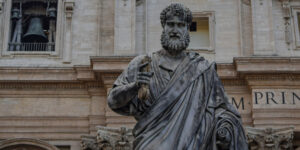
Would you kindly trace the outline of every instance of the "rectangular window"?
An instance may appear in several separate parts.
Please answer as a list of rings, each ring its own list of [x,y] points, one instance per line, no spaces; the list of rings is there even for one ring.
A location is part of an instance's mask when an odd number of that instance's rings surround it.
[[[192,23],[190,27],[190,43],[188,49],[193,50],[214,50],[214,37],[215,39],[214,30],[215,32],[214,13],[212,12],[194,12],[193,14],[193,18]]]
[[[9,44],[8,51],[55,51],[55,42],[57,10],[57,4],[58,6],[57,0],[12,0],[11,15],[11,20],[10,27],[11,25]]]
[[[192,49],[196,49],[200,48],[209,47],[210,43],[209,38],[209,18],[207,17],[201,17],[193,19],[193,21],[190,28],[190,43],[189,48]]]
[[[72,148],[69,146],[55,146],[60,150],[70,150]]]

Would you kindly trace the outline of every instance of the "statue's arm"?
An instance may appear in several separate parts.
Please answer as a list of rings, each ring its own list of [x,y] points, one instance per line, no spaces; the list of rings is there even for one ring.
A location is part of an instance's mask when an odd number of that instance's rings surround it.
[[[134,82],[130,83],[123,85],[116,86],[116,84],[111,90],[108,97],[108,104],[111,109],[116,109],[121,108],[125,106],[132,100],[137,96],[138,90],[139,89],[138,85]]]
[[[118,78],[115,82],[113,87],[110,91],[109,95],[108,96],[108,104],[111,109],[118,113],[125,115],[137,115],[138,112],[142,110],[140,108],[141,103],[138,99],[137,97],[141,84],[149,84],[150,80],[151,76],[152,78],[153,73],[147,72],[141,72],[139,71],[141,67],[143,67],[148,64],[147,63],[143,64],[141,64],[141,60],[146,56],[141,55],[143,56],[138,56],[132,60],[129,64],[128,68],[125,70],[123,72]]]

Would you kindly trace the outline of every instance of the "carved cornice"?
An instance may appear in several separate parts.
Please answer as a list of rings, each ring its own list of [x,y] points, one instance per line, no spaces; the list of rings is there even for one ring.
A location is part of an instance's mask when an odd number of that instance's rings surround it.
[[[39,83],[25,82],[27,81],[23,82],[0,82],[0,89],[80,89],[99,88],[103,88],[103,84],[100,82],[93,82],[83,83],[85,82],[79,83],[44,83],[46,82]]]
[[[300,74],[294,75],[296,74],[257,74],[259,75],[255,74],[257,75],[246,75],[245,79],[248,80],[256,80],[260,81],[271,80],[275,80],[273,81],[278,80],[276,81],[281,80],[287,81],[285,80],[294,81],[298,81],[296,80],[300,81]]]
[[[94,62],[128,62],[128,63],[136,56],[92,56],[91,59],[92,64]]]
[[[96,76],[95,75],[95,74],[91,68],[90,66],[74,66],[75,69],[77,73],[77,79],[80,80],[94,80]]]
[[[222,64],[217,64],[217,72],[221,79],[236,79],[238,74],[237,73],[236,69],[234,65],[234,64],[229,63],[231,64],[220,63]]]
[[[234,58],[234,63],[236,67],[236,70],[239,74],[244,73],[242,74],[253,73],[259,73],[257,74],[264,73],[300,73],[300,57],[237,57],[239,58]]]
[[[128,64],[134,57],[135,56],[101,56],[99,57],[91,57],[92,69],[96,72],[109,72],[120,73],[125,69],[127,68]]]
[[[91,57],[91,65],[81,66],[77,66],[66,68],[29,68],[7,67],[0,67],[0,89],[28,88],[37,89],[73,89],[104,88],[110,88],[113,83],[124,69],[127,68],[128,64],[135,56],[104,56],[100,57]],[[218,63],[217,68],[218,74],[225,86],[238,86],[249,85],[249,81],[273,81],[282,81],[281,84],[284,85],[283,81],[300,81],[300,57],[239,57],[234,59],[234,63]]]
[[[222,79],[222,84],[225,86],[246,86],[247,84],[248,83],[244,80],[235,80],[237,79],[233,80],[224,79],[223,81]]]

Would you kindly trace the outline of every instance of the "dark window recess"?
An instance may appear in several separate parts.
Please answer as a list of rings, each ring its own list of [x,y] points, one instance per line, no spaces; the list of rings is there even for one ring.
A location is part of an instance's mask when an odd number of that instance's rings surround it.
[[[57,5],[57,0],[12,0],[11,21],[11,37],[9,45],[9,51],[55,51],[55,37],[56,27]]]
[[[197,30],[197,22],[192,22],[190,26],[190,32],[196,32]]]
[[[60,150],[70,150],[72,148],[69,146],[55,146]]]

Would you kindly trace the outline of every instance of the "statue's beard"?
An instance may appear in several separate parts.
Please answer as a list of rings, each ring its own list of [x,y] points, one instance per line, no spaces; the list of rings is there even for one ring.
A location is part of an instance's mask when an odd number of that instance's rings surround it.
[[[161,41],[162,47],[170,53],[170,54],[174,55],[178,54],[184,50],[188,47],[190,41],[190,37],[188,32],[183,33],[185,34],[179,35],[179,38],[175,39],[171,39],[168,34],[164,31],[163,30],[161,37]]]

